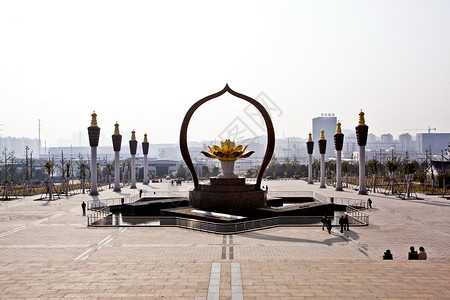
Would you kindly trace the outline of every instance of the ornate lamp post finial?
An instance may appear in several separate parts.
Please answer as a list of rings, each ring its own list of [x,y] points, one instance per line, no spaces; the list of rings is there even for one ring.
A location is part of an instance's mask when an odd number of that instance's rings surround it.
[[[97,113],[96,115],[95,110],[91,115],[92,119],[91,120],[91,127],[98,127],[97,122]]]
[[[341,127],[341,123],[338,121],[336,129],[336,134],[342,134]]]

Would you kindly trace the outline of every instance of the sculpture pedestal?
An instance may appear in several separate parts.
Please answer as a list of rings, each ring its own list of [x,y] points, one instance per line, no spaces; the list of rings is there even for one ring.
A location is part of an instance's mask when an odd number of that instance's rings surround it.
[[[190,205],[195,208],[213,212],[218,212],[241,215],[255,209],[266,206],[267,196],[267,192],[262,190],[256,190],[256,185],[249,185],[245,183],[245,178],[210,178],[210,184],[204,184],[199,186],[199,190],[194,190],[189,192]]]

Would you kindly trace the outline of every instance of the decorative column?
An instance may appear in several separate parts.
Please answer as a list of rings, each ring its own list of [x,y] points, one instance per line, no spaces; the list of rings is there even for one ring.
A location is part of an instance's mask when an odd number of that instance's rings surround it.
[[[368,131],[368,127],[365,123],[363,110],[359,114],[359,121],[358,126],[355,127],[356,131],[357,140],[359,147],[359,195],[367,195],[365,176],[365,148],[367,141]]]
[[[115,154],[115,179],[114,192],[119,192],[121,191],[120,184],[120,166],[119,168],[120,152],[121,148],[122,136],[119,131],[119,125],[116,121],[115,128],[113,136],[112,134],[113,147]]]
[[[143,183],[144,185],[148,185],[148,159],[149,143],[147,139],[147,135],[145,132],[144,137],[144,141],[142,144],[143,153],[144,157],[144,176]]]
[[[336,153],[336,191],[343,191],[342,184],[342,175],[341,154],[343,147],[344,134],[342,134],[341,129],[341,124],[339,121],[337,124],[336,132],[334,136],[335,147]]]
[[[100,129],[97,124],[97,118],[96,120],[97,115],[94,110],[92,116],[91,125],[88,129],[89,141],[91,149],[91,184],[90,195],[94,196],[98,195],[97,186],[97,149],[99,141]]]
[[[133,129],[131,139],[129,142],[130,151],[131,157],[131,189],[136,189],[136,176],[135,161],[135,157],[137,150],[137,141],[135,136],[135,132]]]
[[[325,138],[324,134],[324,130],[321,130],[320,133],[320,138],[318,142],[319,146],[319,151],[321,155],[321,165],[320,169],[321,173],[320,188],[326,188],[325,181],[325,157],[327,140]]]
[[[312,139],[312,135],[310,132],[307,144],[307,149],[309,161],[308,164],[308,184],[313,184],[313,179],[312,174],[313,173],[312,166],[312,156],[314,147],[314,143]]]

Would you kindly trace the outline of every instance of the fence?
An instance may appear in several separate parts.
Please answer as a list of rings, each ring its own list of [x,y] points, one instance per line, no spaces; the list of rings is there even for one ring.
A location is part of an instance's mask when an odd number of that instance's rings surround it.
[[[369,223],[369,215],[363,212],[359,209],[356,209],[349,206],[347,206],[346,209],[346,213],[352,220],[353,218],[354,223],[362,225],[368,225]]]
[[[88,216],[88,226],[97,227],[112,227],[123,226],[128,227],[132,226],[147,227],[163,227],[167,226],[184,228],[213,233],[220,234],[230,234],[239,233],[280,226],[316,226],[321,223],[321,216],[286,216],[269,218],[233,223],[218,223],[172,216],[162,217],[127,217],[125,223],[115,222],[115,216],[104,210],[100,210]]]

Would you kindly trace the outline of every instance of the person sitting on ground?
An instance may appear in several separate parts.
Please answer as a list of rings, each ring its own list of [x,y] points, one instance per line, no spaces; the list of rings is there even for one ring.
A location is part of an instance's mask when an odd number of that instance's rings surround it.
[[[427,253],[425,251],[424,247],[421,246],[419,249],[418,259],[421,260],[426,260],[427,258]]]
[[[410,248],[410,252],[408,252],[408,260],[418,260],[419,258],[417,251],[415,251],[415,249],[412,245]]]
[[[387,249],[384,253],[383,256],[383,260],[393,260],[393,256],[390,250],[391,249]]]

